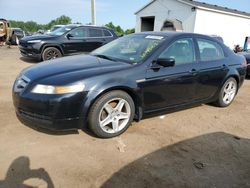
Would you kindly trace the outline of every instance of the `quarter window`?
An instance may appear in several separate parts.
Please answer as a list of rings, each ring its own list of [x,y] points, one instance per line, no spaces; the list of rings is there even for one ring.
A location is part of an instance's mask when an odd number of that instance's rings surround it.
[[[91,28],[90,27],[89,32],[90,37],[102,37],[103,35],[103,34],[101,29],[97,29]]]
[[[195,61],[195,53],[193,41],[191,38],[187,38],[185,39],[180,39],[176,41],[162,53],[159,57],[164,59],[167,58],[171,58],[175,59],[175,65],[185,64],[187,63],[191,63]]]
[[[213,61],[223,59],[225,57],[224,54],[222,47],[216,42],[204,39],[197,39],[200,55],[201,62],[202,61]]]
[[[107,30],[103,30],[104,36],[109,37],[111,37],[112,36],[110,32]]]

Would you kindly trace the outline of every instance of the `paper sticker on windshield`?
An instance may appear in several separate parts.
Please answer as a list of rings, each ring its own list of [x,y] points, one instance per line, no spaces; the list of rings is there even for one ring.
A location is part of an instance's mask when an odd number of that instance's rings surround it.
[[[144,38],[150,39],[161,40],[165,37],[162,36],[150,35],[149,35]]]
[[[65,28],[66,31],[70,31],[72,29],[70,28]]]

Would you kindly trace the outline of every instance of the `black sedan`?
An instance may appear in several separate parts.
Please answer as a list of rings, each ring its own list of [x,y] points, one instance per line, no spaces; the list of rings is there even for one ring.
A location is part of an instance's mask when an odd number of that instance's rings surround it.
[[[149,32],[129,35],[118,39],[96,50],[90,54],[67,57],[36,65],[21,72],[13,85],[13,100],[18,118],[25,124],[54,130],[77,129],[87,125],[97,136],[107,138],[116,136],[124,132],[134,119],[138,121],[144,118],[203,103],[209,103],[213,102],[220,107],[225,107],[231,104],[244,80],[246,72],[246,63],[244,57],[233,53],[231,50],[217,40],[203,35],[183,33],[165,33]]]
[[[37,35],[26,37],[20,40],[19,47],[21,54],[26,57],[34,58],[38,60],[47,60],[54,59],[59,57],[77,54],[86,52],[90,52],[103,45],[108,43],[117,38],[116,34],[111,30],[105,27],[87,26],[68,25],[63,27],[62,27],[51,32],[46,35]]]

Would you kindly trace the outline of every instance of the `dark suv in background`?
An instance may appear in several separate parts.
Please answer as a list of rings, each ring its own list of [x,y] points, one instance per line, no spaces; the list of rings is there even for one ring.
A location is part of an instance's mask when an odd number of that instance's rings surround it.
[[[26,37],[20,40],[19,47],[20,51],[23,56],[28,57],[35,58],[39,60],[48,60],[57,58],[63,56],[72,55],[86,52],[90,52],[99,47],[103,45],[108,43],[117,38],[117,35],[113,31],[109,29],[104,27],[90,26],[85,26],[67,25],[52,32],[47,35],[43,35],[33,36]]]

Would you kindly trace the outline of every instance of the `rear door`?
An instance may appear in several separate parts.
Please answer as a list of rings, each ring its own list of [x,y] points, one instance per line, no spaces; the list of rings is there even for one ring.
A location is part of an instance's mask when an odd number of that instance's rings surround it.
[[[198,100],[202,100],[210,98],[215,95],[215,94],[218,90],[222,84],[223,81],[229,70],[227,66],[227,58],[223,50],[223,48],[218,42],[204,38],[197,38],[196,41],[197,46],[198,46],[200,71],[199,72],[196,99]]]
[[[107,43],[107,39],[105,38],[108,38],[104,36],[104,34],[103,29],[99,28],[93,28],[89,27],[88,30],[88,36],[85,40],[85,46],[86,44],[85,48],[86,48],[88,52],[90,52],[98,48]]]

